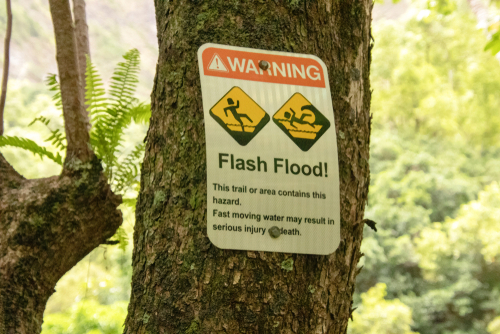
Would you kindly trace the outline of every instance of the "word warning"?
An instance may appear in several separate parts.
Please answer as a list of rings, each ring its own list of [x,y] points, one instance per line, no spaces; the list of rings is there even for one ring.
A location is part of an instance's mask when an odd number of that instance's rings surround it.
[[[319,58],[309,55],[260,50],[205,43],[198,51],[199,67],[204,110],[207,159],[207,236],[216,247],[227,249],[279,252],[325,255],[333,253],[340,242],[340,202],[336,132],[329,129],[334,122],[334,116],[326,66]]]

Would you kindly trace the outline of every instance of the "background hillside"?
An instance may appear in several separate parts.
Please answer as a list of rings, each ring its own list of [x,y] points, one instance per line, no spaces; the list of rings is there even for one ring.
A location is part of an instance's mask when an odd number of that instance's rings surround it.
[[[137,92],[142,99],[148,98],[150,94],[156,67],[157,53],[156,27],[154,13],[154,5],[153,1],[129,0],[87,0],[87,16],[90,36],[91,58],[100,71],[104,78],[109,77],[116,63],[124,53],[132,48],[136,48],[140,51],[143,65],[140,77],[140,86]],[[11,47],[11,55],[10,78],[14,80],[27,80],[32,83],[42,83],[47,73],[57,73],[55,57],[55,42],[49,9],[48,0],[24,0],[11,2],[14,20]],[[1,5],[0,10],[0,34],[4,37],[6,25],[5,5]]]

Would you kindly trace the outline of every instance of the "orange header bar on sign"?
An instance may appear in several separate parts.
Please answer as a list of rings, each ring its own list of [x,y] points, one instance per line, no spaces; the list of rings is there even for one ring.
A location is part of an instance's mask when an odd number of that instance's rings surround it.
[[[325,88],[325,82],[324,75],[321,64],[317,60],[310,58],[288,56],[274,55],[232,50],[211,47],[204,50],[202,56],[204,74],[210,76],[274,83],[315,87]],[[265,71],[259,68],[259,60],[265,60],[270,64],[269,68]]]

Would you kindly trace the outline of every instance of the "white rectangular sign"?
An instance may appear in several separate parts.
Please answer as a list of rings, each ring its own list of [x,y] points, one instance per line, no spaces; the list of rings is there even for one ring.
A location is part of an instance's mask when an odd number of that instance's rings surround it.
[[[269,51],[213,44],[206,44],[199,48],[198,55],[205,121],[207,156],[207,231],[211,242],[219,248],[229,249],[297,253],[326,255],[335,251],[340,241],[340,209],[338,163],[334,116],[326,66],[319,58],[309,55]]]

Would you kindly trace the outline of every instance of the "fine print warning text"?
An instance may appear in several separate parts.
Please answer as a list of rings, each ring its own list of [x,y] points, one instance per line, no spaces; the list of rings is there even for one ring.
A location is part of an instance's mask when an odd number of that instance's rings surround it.
[[[211,211],[211,216],[218,219],[218,223],[212,225],[213,231],[241,232],[265,236],[269,225],[264,223],[273,223],[277,222],[286,223],[286,226],[280,228],[280,235],[301,236],[301,226],[306,225],[335,225],[335,219],[327,217],[303,215],[265,214],[258,212],[244,212],[240,207],[244,205],[239,195],[248,194],[265,197],[267,196],[296,197],[321,201],[325,201],[327,197],[324,193],[315,191],[311,192],[307,191],[283,189],[273,189],[249,187],[245,185],[236,185],[213,183],[211,190],[217,194],[211,200],[214,207]],[[256,200],[249,197],[247,198],[250,200]]]

